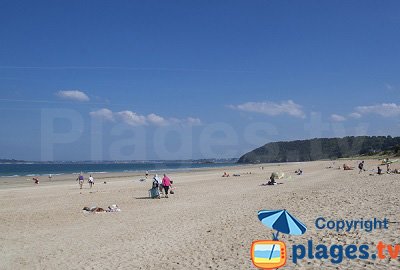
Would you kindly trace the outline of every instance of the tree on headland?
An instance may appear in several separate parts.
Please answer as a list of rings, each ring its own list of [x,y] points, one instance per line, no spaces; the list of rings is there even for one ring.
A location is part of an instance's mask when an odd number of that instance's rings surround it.
[[[381,153],[391,155],[400,155],[400,137],[382,136],[349,136],[341,138],[316,138],[308,140],[285,141],[268,143],[263,146],[245,154],[239,159],[238,163],[262,163],[285,162],[312,161],[315,160],[345,158],[357,156],[367,156],[376,155]]]

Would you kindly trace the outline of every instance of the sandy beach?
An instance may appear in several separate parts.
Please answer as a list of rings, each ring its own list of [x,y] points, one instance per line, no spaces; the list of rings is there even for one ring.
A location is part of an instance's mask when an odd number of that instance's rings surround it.
[[[288,245],[288,260],[284,269],[399,269],[400,258],[380,260],[345,259],[339,264],[333,264],[330,260],[302,259],[295,265],[291,260],[291,246],[295,244],[305,244],[311,239],[316,243],[328,245],[368,244],[372,247],[380,241],[398,245],[400,233],[399,199],[400,175],[370,175],[369,170],[359,174],[358,170],[346,171],[337,169],[343,162],[338,160],[333,167],[330,161],[316,161],[316,162],[264,165],[264,170],[259,169],[261,165],[249,165],[226,168],[231,177],[221,178],[225,168],[216,168],[168,174],[174,182],[175,193],[168,198],[148,199],[148,191],[151,186],[151,178],[141,182],[142,175],[115,174],[99,176],[93,189],[86,182],[82,191],[71,174],[51,182],[43,178],[38,186],[25,179],[1,179],[0,190],[0,252],[0,269],[255,269],[250,260],[250,247],[253,240],[271,239],[272,230],[262,225],[257,216],[258,211],[264,209],[285,209],[305,223],[308,230],[303,236],[282,235],[280,239]],[[339,233],[333,230],[318,230],[314,224],[317,217],[335,220],[386,218],[390,220],[389,229],[367,232],[360,230]],[[116,203],[123,211],[115,213],[84,213],[81,209],[85,206],[105,207]],[[273,186],[261,186],[273,171],[284,172],[285,178],[277,181],[284,184]],[[375,169],[379,161],[370,160],[366,162],[366,169]],[[294,171],[299,168],[304,171],[304,175],[295,175]],[[357,161],[348,161],[353,167]],[[241,177],[232,177],[238,173]]]

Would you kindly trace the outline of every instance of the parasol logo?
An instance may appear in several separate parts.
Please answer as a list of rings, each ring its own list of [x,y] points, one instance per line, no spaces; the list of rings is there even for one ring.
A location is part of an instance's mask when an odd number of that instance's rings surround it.
[[[305,225],[285,210],[262,210],[258,212],[258,217],[263,225],[276,231],[272,233],[273,240],[259,240],[253,241],[250,252],[253,265],[262,269],[275,269],[284,266],[287,260],[287,252],[285,243],[278,240],[279,233],[282,233],[292,235],[300,235],[305,233],[307,229]]]

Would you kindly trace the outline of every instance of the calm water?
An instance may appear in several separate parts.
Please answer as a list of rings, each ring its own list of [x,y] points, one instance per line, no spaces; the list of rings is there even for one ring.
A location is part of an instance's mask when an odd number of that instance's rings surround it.
[[[163,171],[188,170],[198,168],[207,168],[238,165],[234,163],[213,163],[209,164],[184,162],[158,162],[156,163],[77,163],[43,164],[0,164],[0,177],[22,176],[53,175],[63,174],[90,173],[129,172],[144,172],[148,169],[151,174],[151,171]]]

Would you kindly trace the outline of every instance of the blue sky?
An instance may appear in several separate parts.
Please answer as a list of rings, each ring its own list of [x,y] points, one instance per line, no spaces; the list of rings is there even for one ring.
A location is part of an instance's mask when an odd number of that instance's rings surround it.
[[[160,159],[238,157],[247,151],[271,141],[352,135],[400,135],[400,76],[400,22],[398,1],[120,1],[4,1],[0,1],[0,125],[0,157],[31,160]]]

